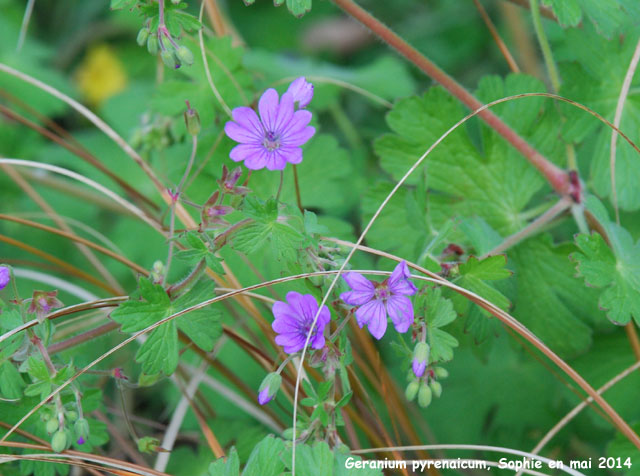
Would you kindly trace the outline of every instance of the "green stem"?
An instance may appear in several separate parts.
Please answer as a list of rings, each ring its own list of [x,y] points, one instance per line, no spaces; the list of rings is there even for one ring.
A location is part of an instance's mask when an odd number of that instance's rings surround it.
[[[538,2],[538,0],[529,0],[533,24],[548,72],[553,92],[557,94],[560,88],[561,81],[546,34],[543,27]]]
[[[275,199],[278,201],[280,197],[282,191],[284,179],[284,170],[281,170],[280,173],[280,180],[277,192]]]

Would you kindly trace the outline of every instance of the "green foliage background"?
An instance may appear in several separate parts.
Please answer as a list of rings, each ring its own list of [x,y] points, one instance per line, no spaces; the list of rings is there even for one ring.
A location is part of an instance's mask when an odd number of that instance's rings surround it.
[[[606,234],[582,233],[568,212],[494,258],[477,259],[526,226],[558,200],[545,179],[493,130],[475,118],[451,134],[397,192],[366,237],[364,244],[441,273],[453,264],[450,280],[508,311],[597,388],[635,361],[623,324],[640,325],[640,156],[619,137],[616,176],[620,223],[615,223],[609,172],[611,129],[583,111],[548,98],[530,97],[495,106],[494,112],[556,165],[567,169],[567,145],[573,146],[586,193],[585,207]],[[221,250],[221,256],[243,286],[310,270],[300,250],[316,246],[320,235],[354,241],[392,187],[436,139],[467,113],[458,100],[357,26],[344,24],[340,10],[329,1],[254,2],[233,1],[219,2],[244,44],[236,45],[230,36],[204,35],[210,71],[221,96],[230,107],[253,104],[268,86],[284,92],[289,81],[304,74],[315,83],[312,124],[319,130],[304,150],[304,162],[297,168],[303,206],[314,215],[296,212],[292,170],[287,168],[281,200],[289,204],[286,223],[268,201],[278,186],[279,174],[263,170],[251,174],[252,200],[228,220],[255,219]],[[195,31],[179,39],[195,53],[195,64],[172,72],[134,42],[143,18],[127,10],[134,2],[92,2],[37,0],[23,49],[15,52],[25,2],[0,0],[0,62],[33,76],[82,102],[88,98],[77,78],[93,46],[107,45],[126,78],[125,87],[91,108],[137,149],[169,189],[179,183],[192,146],[182,118],[186,99],[199,114],[202,125],[194,169],[200,171],[185,191],[188,200],[202,205],[213,192],[234,143],[222,133],[227,116],[208,85]],[[396,444],[484,444],[528,450],[583,397],[581,391],[535,349],[467,300],[449,290],[437,291],[414,303],[425,315],[434,360],[447,363],[442,397],[424,409],[402,397],[413,346],[409,337],[389,332],[375,347],[402,400],[395,403],[360,365],[365,350],[354,343],[355,370],[381,422]],[[482,1],[519,63],[534,64],[527,73],[512,74],[470,0],[382,1],[360,2],[485,102],[516,94],[551,91],[528,12],[500,0]],[[544,21],[562,80],[559,94],[585,105],[612,122],[623,81],[640,35],[640,8],[635,0],[546,0],[559,21]],[[219,342],[224,323],[279,363],[270,334],[237,305],[215,305],[159,327],[142,344],[133,343],[101,362],[99,369],[123,368],[132,385],[124,389],[130,413],[166,425],[182,395],[170,376],[180,363],[199,366],[199,354],[177,338],[180,329],[207,353]],[[200,387],[208,424],[229,457],[215,462],[193,413],[188,411],[166,472],[175,475],[272,475],[291,470],[287,434],[263,424],[211,386]],[[136,218],[104,205],[106,200],[68,180],[27,170],[23,175],[79,235],[101,243],[148,270],[168,255],[165,238]],[[113,172],[155,203],[154,215],[168,223],[166,206],[145,174],[106,136],[60,101],[0,71],[0,102],[37,122],[50,117]],[[164,291],[112,259],[103,263],[131,298],[109,315],[119,329],[56,354],[56,363],[81,368],[131,334],[175,312],[215,296],[212,282],[204,280],[172,303]],[[640,455],[595,407],[589,407],[556,436],[542,454],[567,461],[609,456],[633,457],[634,467],[625,474],[640,474]],[[70,169],[123,194],[117,182],[75,155],[5,115],[0,115],[0,156],[44,162]],[[0,397],[18,402],[0,401],[0,421],[13,424],[58,382],[51,382],[41,360],[20,370],[11,357],[20,344],[16,338],[0,344]],[[91,415],[89,449],[122,458],[111,430],[91,412],[105,413],[125,439],[130,439],[118,410],[119,391],[109,375],[94,374],[81,377],[85,413]],[[221,367],[207,368],[207,375],[248,401],[267,371],[232,339],[216,355]],[[0,234],[41,250],[85,271],[91,269],[76,247],[65,238],[0,219]],[[348,474],[342,465],[348,449],[311,441],[299,447],[297,474]],[[0,262],[63,277],[97,298],[110,293],[4,241],[0,243]],[[0,172],[0,212],[55,226],[7,173]],[[636,430],[640,415],[640,376],[636,371],[605,394],[607,400]],[[640,141],[640,75],[633,80],[619,127],[634,141]],[[24,461],[18,465],[1,464],[0,474],[68,474],[68,465]],[[167,281],[173,284],[186,276],[198,260],[198,244],[181,235],[180,241],[197,251],[174,261]],[[321,297],[328,281],[294,281],[272,287],[279,300],[291,289]],[[51,346],[80,332],[65,315],[43,339]],[[350,265],[355,269],[392,269],[394,262],[357,252]],[[21,325],[20,315],[9,310],[9,289],[0,294],[7,305],[0,317],[2,333]],[[291,426],[291,402],[280,394],[268,415]],[[415,436],[394,429],[399,404],[411,419]],[[37,413],[23,427],[46,441],[50,439]],[[27,298],[44,284],[18,277],[19,295]],[[460,263],[442,254],[451,242],[464,247]],[[60,289],[59,297],[67,306],[87,299]],[[344,29],[356,38],[337,47],[331,37]],[[533,53],[527,53],[514,34],[514,16]],[[163,430],[136,423],[142,433],[162,439]],[[362,447],[376,446],[364,430],[356,428]],[[258,312],[271,324],[270,306],[257,302]],[[84,314],[96,326],[107,321],[103,314]],[[199,4],[189,1],[185,13],[197,16]],[[449,457],[470,457],[469,453],[451,451]],[[594,468],[589,474],[615,474]]]

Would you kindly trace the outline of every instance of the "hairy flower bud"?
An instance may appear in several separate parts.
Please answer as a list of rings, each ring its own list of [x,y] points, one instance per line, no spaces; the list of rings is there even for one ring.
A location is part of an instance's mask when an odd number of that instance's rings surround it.
[[[149,53],[155,56],[158,53],[159,45],[158,39],[156,34],[155,34],[148,36],[147,43],[147,48]]]
[[[183,45],[181,45],[176,51],[175,53],[180,62],[190,66],[194,63],[194,56],[190,49]]]
[[[51,440],[51,445],[52,449],[55,453],[59,453],[65,450],[67,446],[68,439],[65,430],[58,430],[53,436]]]
[[[441,397],[442,390],[442,386],[439,382],[435,381],[431,381],[429,385],[432,391],[433,395],[437,398]]]
[[[259,389],[258,401],[260,405],[264,405],[273,399],[276,395],[281,385],[282,379],[279,373],[272,372],[265,377],[260,386]]]
[[[86,441],[89,435],[90,431],[89,425],[88,421],[84,418],[80,418],[75,422],[74,429],[75,435],[78,440]],[[78,444],[83,444],[82,442]]]
[[[137,42],[139,46],[144,46],[147,41],[149,37],[149,30],[147,27],[143,27],[143,28],[139,30],[137,37]]]
[[[0,266],[0,290],[4,289],[8,284],[10,281],[11,275],[10,270],[8,267],[4,266]]]
[[[418,403],[420,407],[425,408],[429,406],[432,400],[432,391],[430,387],[424,382],[422,382],[419,389],[418,394]]]
[[[46,429],[47,433],[52,434],[57,431],[59,427],[59,423],[57,419],[51,419],[47,422],[46,427]]]
[[[179,66],[179,64],[175,55],[173,51],[167,50],[163,50],[161,53],[161,58],[164,64],[168,67],[172,69],[174,69]]]
[[[446,378],[449,376],[449,372],[444,368],[440,367],[435,367],[434,369],[434,373],[437,378],[442,379]]]
[[[424,373],[426,366],[428,362],[430,349],[429,345],[424,342],[418,342],[414,350],[412,364],[412,368],[414,373],[417,378],[421,377]]]
[[[408,401],[413,401],[417,395],[420,384],[419,380],[415,379],[413,379],[406,388],[405,393],[405,395]]]

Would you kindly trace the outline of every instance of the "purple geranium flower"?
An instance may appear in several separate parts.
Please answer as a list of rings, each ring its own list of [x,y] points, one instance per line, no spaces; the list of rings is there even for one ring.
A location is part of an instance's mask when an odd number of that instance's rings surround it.
[[[0,290],[4,289],[8,284],[10,281],[10,271],[8,267],[4,266],[0,266]]]
[[[311,112],[304,110],[294,111],[294,103],[296,99],[291,92],[284,93],[280,99],[275,89],[267,89],[260,99],[258,106],[260,117],[250,107],[237,107],[232,112],[233,121],[226,122],[225,134],[240,144],[233,148],[230,153],[230,158],[235,161],[244,161],[245,166],[250,169],[257,170],[265,167],[270,170],[283,170],[287,163],[297,164],[302,161],[302,151],[301,146],[309,140],[315,133],[315,128],[308,125],[312,116]]]
[[[310,102],[313,97],[314,91],[314,87],[312,83],[307,82],[304,77],[299,77],[291,83],[287,91],[293,95],[294,101],[299,103],[298,105],[301,109],[306,107]]]
[[[315,316],[318,311],[318,304],[315,298],[310,294],[304,295],[293,291],[286,294],[286,302],[276,302],[273,306],[273,312],[275,319],[272,325],[273,330],[279,334],[275,339],[276,344],[283,346],[286,353],[291,354],[302,350],[312,325]],[[325,340],[323,333],[325,326],[330,322],[330,313],[327,306],[323,306],[310,338],[310,347],[317,350],[324,346]]]
[[[387,329],[387,316],[391,317],[396,330],[401,333],[406,332],[414,321],[414,314],[411,301],[406,297],[414,294],[418,290],[408,278],[410,274],[406,262],[402,261],[396,267],[389,278],[380,283],[368,280],[358,273],[352,272],[346,273],[343,277],[352,290],[341,294],[340,298],[349,305],[359,306],[356,312],[357,321],[361,329],[366,323],[370,332],[376,339],[381,339]]]

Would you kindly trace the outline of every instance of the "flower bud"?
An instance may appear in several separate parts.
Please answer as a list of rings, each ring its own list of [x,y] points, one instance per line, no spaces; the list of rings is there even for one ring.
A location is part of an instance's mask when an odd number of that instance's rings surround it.
[[[173,51],[167,50],[163,50],[161,53],[161,58],[164,64],[168,67],[172,69],[175,69],[178,64],[178,63],[174,54]]]
[[[438,382],[434,380],[435,381],[431,381],[429,385],[432,391],[433,395],[437,398],[441,397],[442,389],[442,385]]]
[[[47,433],[52,434],[59,428],[59,423],[57,419],[51,419],[47,422],[46,427],[46,429]]]
[[[258,401],[260,405],[264,405],[273,399],[276,395],[281,385],[282,379],[279,373],[272,372],[265,377],[260,386],[259,389]]]
[[[305,108],[310,102],[313,97],[314,89],[314,85],[306,81],[305,77],[299,77],[291,83],[287,91],[288,93],[292,94],[294,101],[299,103],[299,108]]]
[[[424,342],[418,342],[414,350],[412,364],[412,368],[414,373],[417,378],[421,377],[424,373],[426,366],[428,362],[430,349],[429,345]]]
[[[410,382],[408,386],[406,387],[405,394],[407,400],[409,401],[413,401],[417,395],[420,384],[420,382],[416,379],[414,379],[414,380]]]
[[[418,393],[418,403],[420,407],[425,408],[429,406],[431,402],[432,398],[432,390],[427,384],[423,382],[420,386]]]
[[[196,110],[191,108],[187,101],[188,110],[184,112],[184,118],[187,129],[190,135],[194,136],[198,135],[201,129],[200,119],[198,114]]]
[[[75,422],[74,429],[75,435],[78,441],[82,440],[84,442],[78,444],[83,444],[89,436],[90,430],[88,421],[84,418],[80,418]]]
[[[69,411],[65,413],[65,416],[68,420],[72,422],[77,420],[78,416],[77,412],[75,411]]]
[[[150,275],[154,284],[158,284],[162,282],[164,278],[165,271],[165,267],[163,262],[157,259],[153,264],[153,266]]]
[[[158,39],[156,34],[152,34],[154,35],[149,35],[147,42],[147,48],[149,53],[155,56],[158,52],[159,44]]]
[[[194,63],[194,56],[190,49],[183,45],[181,45],[176,51],[175,53],[180,62],[190,66]]]
[[[4,289],[9,283],[10,282],[11,274],[9,268],[5,266],[0,266],[0,290]]]
[[[59,453],[65,450],[67,446],[67,436],[64,430],[58,430],[53,436],[51,440],[51,445],[52,449],[55,453]]]
[[[449,372],[444,368],[440,367],[435,367],[434,369],[434,373],[437,378],[442,379],[446,378],[449,376]]]
[[[149,35],[149,30],[147,27],[143,27],[143,28],[139,30],[137,37],[137,42],[139,46],[144,46],[148,39]]]

